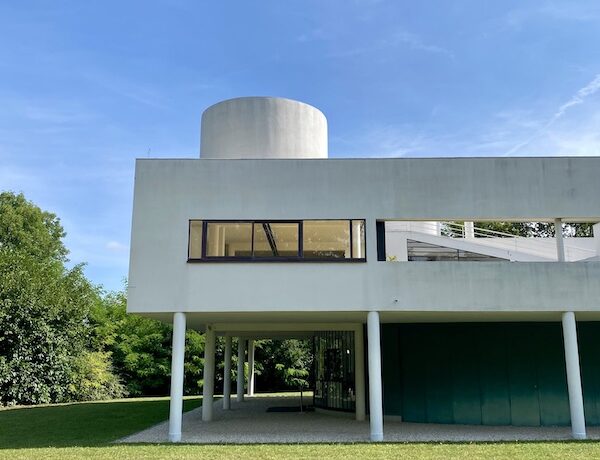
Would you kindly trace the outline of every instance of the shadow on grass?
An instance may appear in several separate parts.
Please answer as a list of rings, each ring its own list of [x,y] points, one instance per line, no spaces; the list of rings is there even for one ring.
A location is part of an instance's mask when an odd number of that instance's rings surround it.
[[[157,398],[155,399],[136,399],[101,402],[79,403],[49,406],[16,408],[0,411],[0,449],[48,447],[67,447],[78,446],[83,447],[104,446],[116,440],[166,420],[169,412],[169,398]],[[201,397],[184,399],[184,412],[201,406]]]

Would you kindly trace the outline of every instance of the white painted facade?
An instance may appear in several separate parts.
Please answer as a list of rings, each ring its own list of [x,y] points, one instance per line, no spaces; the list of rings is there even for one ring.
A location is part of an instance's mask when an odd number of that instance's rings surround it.
[[[210,106],[202,118],[201,158],[196,160],[166,159],[139,159],[136,164],[128,298],[128,311],[170,322],[175,317],[175,335],[187,326],[216,334],[241,336],[239,353],[243,360],[247,340],[280,334],[302,334],[334,327],[362,332],[368,321],[370,336],[380,322],[437,321],[551,320],[564,322],[564,312],[576,312],[578,319],[600,319],[600,238],[566,239],[563,259],[556,252],[557,241],[509,241],[505,238],[478,238],[477,231],[469,222],[492,221],[600,222],[600,158],[519,158],[327,159],[327,123],[321,111],[296,101],[273,98],[240,98]],[[241,220],[366,219],[366,262],[345,263],[301,262],[188,262],[189,220]],[[470,263],[460,262],[406,262],[406,239],[415,239],[511,260]],[[380,407],[381,377],[375,360],[377,344],[369,341],[368,354],[371,407]],[[377,261],[376,221],[390,222],[386,236],[387,254],[398,262]],[[465,238],[448,238],[441,236],[438,222],[465,221]],[[175,388],[171,410],[173,442],[180,431],[180,392]],[[179,335],[174,343],[174,387],[181,385],[179,367],[182,363]],[[371,410],[372,440],[382,440],[382,413]],[[364,419],[364,374],[357,381],[357,419]],[[575,329],[569,321],[567,331],[575,342],[566,352],[576,352]],[[244,381],[237,385],[237,400],[244,400]],[[205,385],[205,403],[212,398],[212,385]],[[211,420],[211,410],[206,409],[202,417]],[[209,377],[215,361],[208,358]],[[214,353],[214,346],[207,346],[207,354]],[[247,392],[253,393],[253,376]]]

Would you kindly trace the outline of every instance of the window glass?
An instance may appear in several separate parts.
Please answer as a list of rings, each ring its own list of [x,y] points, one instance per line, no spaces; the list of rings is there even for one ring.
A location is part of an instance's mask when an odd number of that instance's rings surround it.
[[[315,258],[326,259],[340,259],[351,258],[350,237],[350,222],[347,220],[307,220],[303,222],[303,251],[305,259]]]
[[[206,251],[207,257],[250,257],[252,250],[252,224],[250,223],[207,222]]]
[[[361,259],[366,257],[365,240],[365,220],[352,220],[352,258],[356,258]]]
[[[260,258],[267,257],[297,257],[299,249],[299,223],[275,223],[263,222],[261,223],[254,223],[254,257]]]
[[[202,221],[192,220],[189,224],[189,246],[188,257],[191,259],[200,259],[202,256]]]

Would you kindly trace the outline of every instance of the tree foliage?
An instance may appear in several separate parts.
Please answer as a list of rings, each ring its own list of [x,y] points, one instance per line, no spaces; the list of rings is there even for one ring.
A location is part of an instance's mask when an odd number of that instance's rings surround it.
[[[57,216],[41,209],[21,195],[3,191],[0,195],[0,405],[9,405],[105,399],[126,396],[167,395],[170,383],[172,326],[149,318],[126,314],[126,290],[107,294],[84,277],[82,264],[68,268],[67,250],[63,242],[65,232]],[[260,391],[290,389],[294,390],[307,386],[312,363],[311,342],[304,340],[256,341],[256,374],[260,376]],[[185,394],[197,394],[203,386],[204,335],[189,329],[186,334],[185,369]],[[216,347],[217,369],[223,368],[224,340],[218,337]],[[216,390],[222,390],[222,371],[216,374]],[[234,352],[231,378],[236,379],[237,356]]]
[[[52,214],[43,211],[20,195],[5,192],[0,195],[0,400],[1,404],[31,404],[68,401],[74,397],[73,386],[75,381],[82,382],[82,376],[77,373],[81,368],[81,356],[86,350],[86,338],[89,333],[88,313],[99,300],[98,290],[87,281],[80,265],[70,269],[65,266],[67,251],[61,240],[65,233],[58,219]]]
[[[128,393],[133,396],[150,395],[168,395],[171,367],[171,350],[172,330],[171,326],[152,319],[126,313],[126,295],[124,291],[106,294],[103,301],[94,308],[91,317],[92,333],[90,339],[90,347],[110,353],[115,370],[126,386]],[[202,385],[202,376],[204,336],[193,330],[188,330],[186,336],[185,379],[185,394],[197,394]]]
[[[16,194],[9,192],[1,192],[0,197],[0,248],[4,251],[15,251],[42,260],[65,261],[68,252],[62,240],[66,233],[56,215],[42,210],[26,199],[23,194]]]
[[[259,383],[260,391],[295,390],[309,387],[313,361],[312,342],[308,339],[288,339],[286,340],[265,340],[257,342],[257,364],[260,364],[261,377]]]
[[[554,224],[547,222],[474,222],[476,228],[518,236],[525,237],[555,237],[555,231]],[[588,223],[563,223],[563,235],[570,237],[589,237],[593,236],[592,224]],[[451,226],[444,226],[441,233],[446,236],[459,237],[463,236],[462,232],[459,228]],[[457,224],[461,225],[465,222],[456,222]]]

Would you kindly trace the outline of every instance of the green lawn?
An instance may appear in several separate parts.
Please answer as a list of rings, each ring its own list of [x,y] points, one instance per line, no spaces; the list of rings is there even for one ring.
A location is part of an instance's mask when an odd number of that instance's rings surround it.
[[[111,401],[28,407],[22,407],[0,410],[0,449],[13,448],[90,446],[102,446],[127,435],[141,430],[167,419],[169,410],[169,398],[133,398]],[[201,406],[201,397],[184,399],[184,410],[189,410]]]
[[[149,459],[282,459],[367,459],[371,460],[400,458],[413,459],[467,459],[471,460],[486,459],[548,459],[577,460],[600,457],[600,445],[596,443],[519,443],[473,444],[340,444],[335,445],[319,444],[297,445],[157,445],[127,445],[81,448],[77,447],[11,450],[0,450],[0,458],[21,459],[73,459],[77,458],[114,459],[140,458]]]
[[[556,459],[573,459],[600,458],[600,442],[496,443],[463,444],[441,443],[369,444],[248,445],[116,445],[111,442],[168,418],[168,398],[146,398],[103,402],[17,408],[0,410],[0,458],[21,459],[59,459],[82,458],[116,459],[127,458],[162,459],[237,459],[241,458],[264,459],[296,458],[300,459],[325,458],[334,460],[347,458],[371,460],[393,458],[428,459]],[[184,404],[185,411],[201,405],[201,398],[187,398]]]

